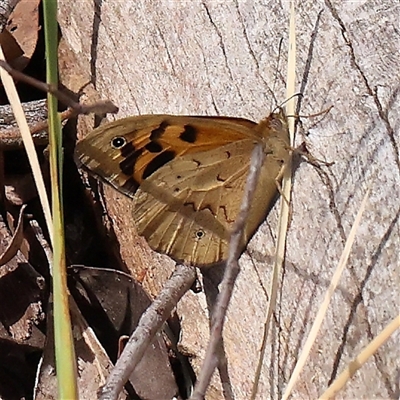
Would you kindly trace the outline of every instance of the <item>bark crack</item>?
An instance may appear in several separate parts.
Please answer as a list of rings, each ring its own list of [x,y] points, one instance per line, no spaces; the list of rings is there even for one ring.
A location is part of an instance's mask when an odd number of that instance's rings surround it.
[[[219,46],[223,54],[226,68],[227,68],[230,79],[233,84],[236,82],[233,76],[233,74],[228,62],[228,59],[226,51],[223,40],[223,37],[219,29],[215,23],[207,6],[204,1],[201,3],[205,9],[208,18],[215,31],[219,38]],[[238,95],[243,104],[244,100],[238,87],[235,84],[237,91]]]
[[[207,65],[205,56],[202,48],[199,42],[198,42],[196,38],[195,40],[201,51],[202,57],[203,62],[206,73],[207,79],[207,86],[208,86],[211,98],[211,101],[217,115],[220,115],[213,93],[213,91],[211,87],[209,76],[209,73]]]
[[[238,17],[241,27],[243,35],[244,38],[246,43],[249,54],[254,63],[256,67],[256,72],[257,76],[261,79],[270,95],[273,99],[275,103],[275,107],[278,103],[278,102],[275,96],[273,88],[271,89],[268,84],[267,82],[261,74],[260,70],[261,70],[258,60],[251,45],[243,20],[237,0],[235,0],[235,7],[237,11]]]
[[[170,52],[166,41],[163,35],[162,31],[159,27],[157,23],[156,25],[156,29],[164,45],[165,50],[170,64],[173,72],[176,77],[177,75],[173,61],[172,57]]]
[[[395,139],[394,129],[390,124],[388,117],[388,109],[384,110],[380,101],[377,94],[377,87],[372,88],[368,81],[366,76],[358,62],[354,50],[354,46],[349,38],[347,29],[343,21],[338,14],[337,11],[332,4],[330,0],[325,0],[325,3],[331,12],[334,19],[339,23],[341,30],[342,36],[345,42],[349,49],[350,53],[350,58],[352,63],[355,68],[359,73],[363,81],[365,86],[368,93],[372,98],[377,108],[378,113],[386,128],[394,153],[395,162],[396,162],[398,170],[400,171],[400,162],[399,149]]]

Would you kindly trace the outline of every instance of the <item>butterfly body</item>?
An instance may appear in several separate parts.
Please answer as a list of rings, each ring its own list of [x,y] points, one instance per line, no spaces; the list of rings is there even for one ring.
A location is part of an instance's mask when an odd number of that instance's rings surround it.
[[[222,117],[201,117],[158,115],[151,115],[125,118],[99,127],[77,144],[76,155],[77,161],[90,171],[133,199],[133,219],[139,234],[144,236],[154,250],[167,254],[177,261],[205,267],[225,261],[228,255],[230,232],[238,214],[249,169],[251,153],[256,144],[262,144],[266,156],[260,174],[245,229],[242,250],[265,218],[278,194],[277,182],[289,157],[289,137],[286,117],[282,111],[271,115],[258,124],[245,119]]]

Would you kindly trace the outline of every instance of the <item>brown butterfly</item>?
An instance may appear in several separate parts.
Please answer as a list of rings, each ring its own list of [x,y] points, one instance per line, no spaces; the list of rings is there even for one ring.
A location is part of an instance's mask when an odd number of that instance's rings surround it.
[[[133,199],[133,220],[140,235],[144,236],[154,250],[167,254],[177,261],[203,267],[208,267],[227,259],[230,232],[239,211],[249,168],[252,151],[257,144],[262,144],[266,156],[262,167],[244,232],[242,252],[258,227],[263,222],[279,192],[278,187],[283,168],[289,158],[290,149],[287,116],[281,110],[256,123],[245,119],[226,117],[203,117],[160,115],[147,115],[130,117],[100,126],[78,143],[75,152],[77,162],[98,177]]]

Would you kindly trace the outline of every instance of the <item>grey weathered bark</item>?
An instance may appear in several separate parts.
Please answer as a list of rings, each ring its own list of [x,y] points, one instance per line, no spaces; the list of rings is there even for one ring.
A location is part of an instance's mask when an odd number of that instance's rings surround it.
[[[372,185],[371,197],[350,260],[319,337],[294,393],[296,398],[316,398],[334,377],[399,311],[399,289],[398,251],[400,244],[399,81],[400,40],[398,20],[399,4],[386,0],[347,2],[327,0],[301,2],[297,10],[298,86],[304,93],[301,114],[308,115],[335,106],[324,119],[303,119],[309,149],[315,157],[336,162],[327,171],[329,183],[310,165],[303,163],[295,175],[291,226],[289,231],[286,265],[276,317],[278,326],[273,332],[264,362],[258,399],[280,398],[339,257],[367,186]],[[241,116],[257,121],[269,113],[276,104],[285,100],[284,84],[289,2],[261,1],[153,1],[99,2],[81,0],[78,8],[70,1],[60,1],[60,22],[64,38],[77,57],[77,72],[93,82],[103,98],[109,98],[121,107],[118,117],[150,113]],[[265,289],[270,278],[270,263],[273,252],[276,215],[274,211],[254,237],[241,261],[242,270],[230,308],[224,338],[228,364],[228,377],[223,377],[238,400],[249,397],[260,347],[267,304]],[[121,254],[128,267],[143,263],[149,268],[147,288],[154,293],[173,267],[169,258],[152,253],[137,236],[130,222],[129,200],[106,188],[107,206],[120,242]],[[398,398],[399,338],[398,332],[353,379],[339,396],[345,398]],[[208,318],[204,294],[187,293],[178,308],[183,328],[182,347],[198,357],[193,360],[195,369],[200,365],[208,334]],[[221,398],[217,391],[210,390],[209,398]],[[214,378],[215,390],[220,388],[219,379]],[[283,44],[279,62],[279,43],[282,38]]]

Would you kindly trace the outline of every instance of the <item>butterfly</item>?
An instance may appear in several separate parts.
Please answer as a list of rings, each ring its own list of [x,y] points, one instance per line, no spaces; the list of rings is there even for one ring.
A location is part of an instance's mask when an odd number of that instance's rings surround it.
[[[139,234],[143,236],[154,250],[168,255],[176,261],[200,267],[209,267],[227,260],[231,229],[239,212],[250,164],[251,153],[257,144],[261,144],[266,155],[260,173],[249,214],[245,226],[241,249],[243,251],[251,237],[266,217],[279,193],[278,188],[282,171],[290,156],[290,143],[287,119],[284,110],[280,109],[258,123],[245,119],[229,117],[150,115],[135,116],[122,119],[98,127],[76,144],[75,157],[77,164],[126,195],[132,198],[132,217]]]

